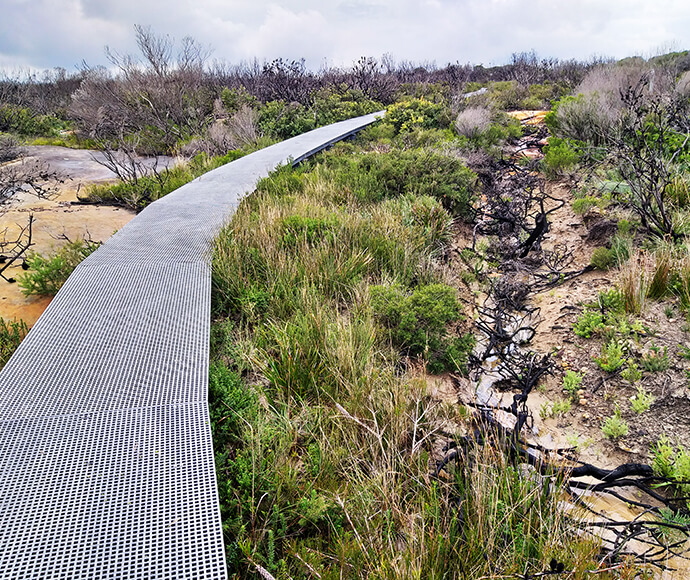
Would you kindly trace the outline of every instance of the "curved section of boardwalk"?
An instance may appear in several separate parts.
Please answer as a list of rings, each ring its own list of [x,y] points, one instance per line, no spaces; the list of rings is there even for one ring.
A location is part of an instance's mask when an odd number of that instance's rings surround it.
[[[207,403],[211,282],[208,256],[211,240],[236,207],[243,195],[279,164],[298,161],[374,122],[375,114],[324,127],[257,152],[210,172],[149,206],[78,267],[0,374],[0,579],[57,579],[98,578],[139,579],[226,578],[226,574]]]

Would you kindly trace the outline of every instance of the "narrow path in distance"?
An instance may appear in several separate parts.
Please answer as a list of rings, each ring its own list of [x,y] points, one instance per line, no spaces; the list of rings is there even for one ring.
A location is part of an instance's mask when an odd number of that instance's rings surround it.
[[[207,404],[211,283],[209,253],[213,237],[258,180],[282,163],[299,161],[373,123],[382,112],[323,127],[259,151],[210,172],[147,207],[77,268],[0,374],[0,579],[155,578],[226,578],[226,572]]]

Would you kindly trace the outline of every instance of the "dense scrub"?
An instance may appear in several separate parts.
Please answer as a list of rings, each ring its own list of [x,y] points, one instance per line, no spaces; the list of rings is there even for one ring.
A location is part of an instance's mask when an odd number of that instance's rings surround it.
[[[448,134],[436,133],[432,150],[406,146],[410,135],[399,135],[385,122],[368,130],[358,145],[340,145],[305,167],[278,170],[244,201],[216,242],[213,259],[213,311],[210,403],[229,570],[232,577],[321,578],[493,577],[534,571],[567,569],[573,578],[584,578],[599,565],[597,541],[574,535],[571,521],[558,510],[558,495],[523,472],[500,448],[478,446],[445,477],[432,476],[440,441],[449,441],[447,426],[465,424],[464,408],[433,398],[431,372],[466,373],[467,356],[474,344],[466,297],[458,293],[459,280],[449,267],[448,246],[462,219],[472,220],[478,185],[471,172],[456,158],[443,158]],[[464,206],[445,203],[458,178],[463,185]],[[381,136],[388,144],[382,153],[382,141],[367,141]]]

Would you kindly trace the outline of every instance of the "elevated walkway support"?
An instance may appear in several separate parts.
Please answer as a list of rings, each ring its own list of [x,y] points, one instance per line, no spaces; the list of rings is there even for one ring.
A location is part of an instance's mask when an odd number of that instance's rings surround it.
[[[242,197],[277,165],[301,160],[371,124],[381,112],[320,128],[254,153],[204,175],[147,207],[76,269],[0,374],[0,579],[226,579],[224,552],[207,403],[211,283],[209,253],[212,239],[235,210]]]

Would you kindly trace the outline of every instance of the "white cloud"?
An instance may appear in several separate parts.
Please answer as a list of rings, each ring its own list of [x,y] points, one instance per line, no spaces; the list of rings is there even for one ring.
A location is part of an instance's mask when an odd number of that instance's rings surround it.
[[[243,58],[248,59],[259,55],[267,59],[282,58],[290,60],[304,57],[313,65],[318,65],[319,61],[328,50],[333,34],[330,23],[326,19],[318,10],[308,9],[301,11],[293,11],[272,3],[268,8],[262,22],[254,30],[245,30],[239,44]]]
[[[335,64],[350,64],[361,55],[378,56],[388,52],[399,60],[499,64],[505,62],[512,53],[535,49],[540,55],[583,59],[595,54],[621,57],[632,54],[646,54],[672,42],[679,48],[690,47],[690,5],[684,0],[538,0],[527,3],[521,0],[291,0],[282,2],[257,0],[0,0],[3,18],[0,22],[0,66],[31,65],[38,67],[64,66],[69,69],[84,59],[93,64],[104,63],[103,48],[106,44],[122,53],[136,52],[133,24],[151,25],[154,31],[179,39],[187,35],[215,49],[214,58],[236,62],[242,59],[304,58],[315,68],[325,59]]]

